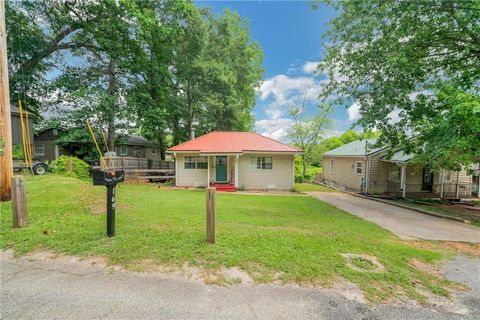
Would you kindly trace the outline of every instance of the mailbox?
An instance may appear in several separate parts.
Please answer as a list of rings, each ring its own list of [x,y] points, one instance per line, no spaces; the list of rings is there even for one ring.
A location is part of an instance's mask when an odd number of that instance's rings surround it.
[[[115,234],[115,213],[116,201],[115,188],[117,184],[124,181],[124,170],[117,170],[109,172],[100,170],[96,170],[92,172],[93,180],[93,185],[102,185],[107,187],[107,236],[112,238]]]

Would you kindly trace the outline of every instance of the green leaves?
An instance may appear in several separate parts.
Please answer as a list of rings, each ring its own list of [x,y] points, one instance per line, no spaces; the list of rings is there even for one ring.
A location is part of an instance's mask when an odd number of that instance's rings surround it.
[[[330,22],[330,28],[327,34],[327,53],[323,63],[323,70],[331,80],[323,92],[324,96],[337,95],[336,104],[345,106],[355,101],[360,104],[361,118],[357,123],[369,131],[375,129],[383,132],[379,141],[393,148],[416,152],[422,162],[429,167],[468,165],[479,160],[478,155],[480,144],[476,143],[476,134],[479,123],[473,113],[463,114],[462,118],[454,108],[471,110],[473,101],[479,98],[480,62],[480,42],[476,35],[480,34],[480,1],[471,2],[442,0],[416,1],[375,0],[366,2],[356,1],[342,1],[338,3],[339,15]],[[414,141],[408,138],[413,135],[418,136]],[[421,156],[431,151],[433,156]]]

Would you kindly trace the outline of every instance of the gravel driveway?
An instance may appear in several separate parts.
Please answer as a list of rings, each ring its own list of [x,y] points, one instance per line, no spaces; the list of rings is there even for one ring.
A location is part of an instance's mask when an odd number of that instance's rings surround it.
[[[459,302],[454,306],[446,307],[450,303],[436,303],[428,308],[423,308],[413,303],[396,305],[372,305],[350,299],[337,290],[316,288],[302,288],[290,285],[240,285],[223,287],[205,284],[201,282],[158,273],[131,273],[98,266],[73,258],[66,257],[60,259],[36,260],[28,256],[18,259],[2,252],[0,257],[1,281],[0,297],[1,301],[0,319],[197,319],[366,319],[370,320],[377,319],[480,319],[480,307],[478,291],[473,290],[454,298]],[[480,260],[462,259],[459,266],[454,264],[447,267],[448,277],[465,282],[473,288],[478,287],[478,278],[476,286],[469,283],[473,280],[462,273],[479,264]]]
[[[383,228],[391,231],[402,239],[407,240],[418,239],[471,242],[480,243],[480,228],[470,225],[445,219],[434,217],[411,210],[398,207],[341,192],[308,192],[312,197],[331,204],[338,208],[348,212],[364,219],[375,223]]]

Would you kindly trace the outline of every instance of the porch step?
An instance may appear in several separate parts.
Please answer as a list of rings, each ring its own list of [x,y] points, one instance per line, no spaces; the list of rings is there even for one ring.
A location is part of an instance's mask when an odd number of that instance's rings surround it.
[[[222,192],[236,192],[236,188],[235,185],[231,184],[219,184],[215,183],[217,184],[212,184],[211,187],[214,187],[217,191]]]

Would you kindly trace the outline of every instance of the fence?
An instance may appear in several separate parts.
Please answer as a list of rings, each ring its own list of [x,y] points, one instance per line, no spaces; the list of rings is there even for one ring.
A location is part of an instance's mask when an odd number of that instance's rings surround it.
[[[163,181],[175,179],[175,161],[157,160],[152,160],[144,158],[126,157],[107,157],[105,159],[109,170],[114,168],[124,170],[126,180],[136,180],[137,182],[143,179],[154,181]],[[91,168],[95,170],[104,169],[104,166],[96,165]]]

